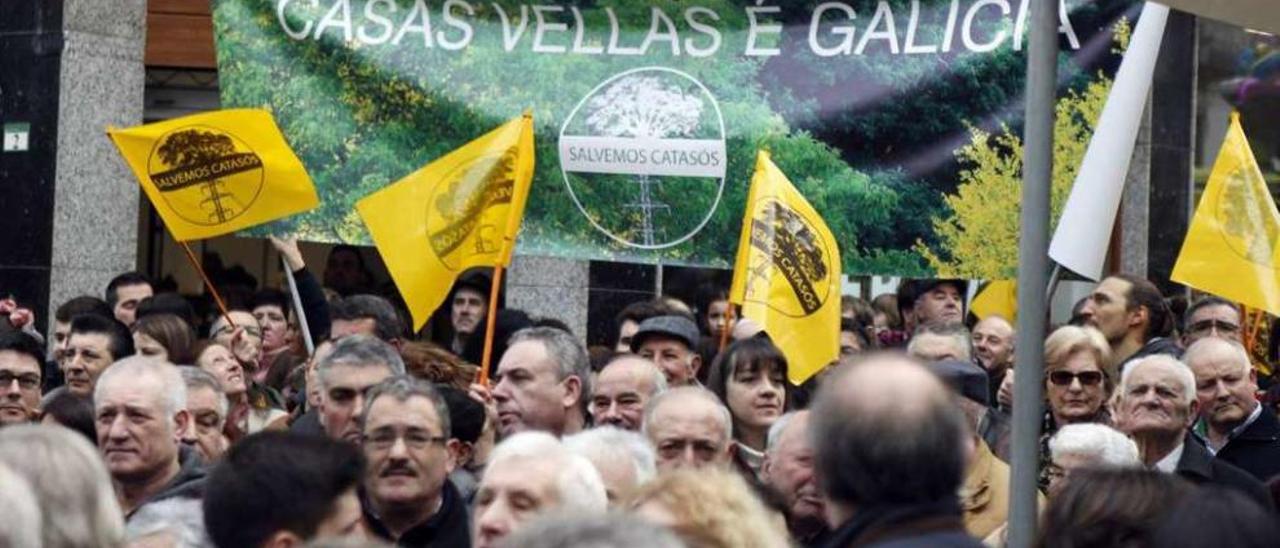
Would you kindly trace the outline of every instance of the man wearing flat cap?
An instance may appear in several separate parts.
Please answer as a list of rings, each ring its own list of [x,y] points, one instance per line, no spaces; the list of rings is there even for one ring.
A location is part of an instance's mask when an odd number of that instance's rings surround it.
[[[696,349],[700,335],[697,327],[691,319],[676,315],[665,315],[647,319],[642,322],[631,340],[631,351],[652,361],[664,372],[669,386],[674,387],[695,384],[697,372],[701,366],[701,359]]]
[[[897,300],[906,333],[914,333],[918,326],[933,323],[949,324],[962,322],[964,317],[964,301],[967,290],[967,282],[959,279],[919,279],[901,281],[897,291]]]

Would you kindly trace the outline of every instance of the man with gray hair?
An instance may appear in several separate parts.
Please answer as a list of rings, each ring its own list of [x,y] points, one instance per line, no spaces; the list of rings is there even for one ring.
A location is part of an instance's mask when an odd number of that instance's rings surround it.
[[[571,452],[587,459],[601,475],[610,505],[616,505],[627,499],[636,489],[653,479],[656,474],[655,453],[645,438],[638,433],[609,426],[605,426],[584,431],[564,438],[564,445]]]
[[[203,460],[208,464],[220,458],[230,444],[223,431],[229,408],[229,402],[218,379],[198,367],[182,366],[179,369],[187,388],[187,408],[192,418],[192,427],[188,429],[183,441],[198,450]]]
[[[1051,460],[1046,473],[1050,479],[1049,492],[1051,496],[1060,490],[1064,479],[1068,478],[1072,471],[1079,469],[1108,468],[1137,468],[1141,466],[1137,445],[1122,433],[1108,426],[1094,423],[1067,424],[1058,430],[1048,442]]]
[[[548,327],[535,327],[517,331],[510,339],[508,349],[503,355],[494,378],[492,393],[497,408],[499,432],[503,437],[525,431],[546,431],[557,437],[578,432],[585,427],[585,400],[591,392],[591,371],[586,351],[572,335],[562,330]]]
[[[608,362],[596,376],[588,408],[596,425],[607,425],[636,432],[640,429],[646,405],[653,397],[665,391],[668,387],[666,376],[652,361],[633,354],[621,354]]]
[[[449,410],[444,399],[434,386],[427,382],[407,376],[396,376],[383,381],[370,390],[365,404],[362,449],[366,462],[362,505],[366,524],[374,535],[404,547],[437,546],[470,546],[466,501],[447,477],[456,465],[453,454],[446,445],[452,435]]]
[[[1137,359],[1127,364],[1117,388],[1116,425],[1136,442],[1143,465],[1165,473],[1175,473],[1197,484],[1213,483],[1236,489],[1253,498],[1268,509],[1273,508],[1270,496],[1260,482],[1242,470],[1220,459],[1215,459],[1200,441],[1188,432],[1199,411],[1194,374],[1185,364],[1168,355],[1157,354]]]
[[[365,407],[365,393],[371,387],[390,377],[405,374],[405,367],[401,357],[394,347],[384,341],[369,335],[354,334],[343,338],[335,344],[332,351],[317,364],[316,379],[321,386],[318,419],[329,437],[359,444],[361,439],[360,421]]]
[[[820,545],[822,537],[830,532],[825,517],[825,502],[816,482],[813,464],[813,447],[809,436],[810,411],[802,410],[783,414],[769,429],[765,455],[761,470],[761,481],[777,494],[785,505],[785,515],[789,532],[797,544],[804,546]]]
[[[1244,347],[1236,340],[1206,336],[1191,345],[1183,357],[1195,376],[1200,415],[1194,430],[1212,454],[1217,458],[1237,466],[1264,482],[1280,473],[1280,421],[1273,412],[1256,399],[1258,389],[1257,374]]]
[[[945,360],[952,360],[971,361],[972,349],[972,340],[969,330],[959,323],[934,322],[921,325],[917,328],[907,346],[907,353],[912,356],[925,362],[935,362]]]
[[[139,510],[130,521],[126,529],[126,539],[129,546],[163,546],[177,548],[214,548],[205,530],[201,501],[193,499],[171,499],[150,504]]]
[[[687,386],[671,389],[654,398],[646,409],[642,430],[655,450],[657,458],[657,467],[661,470],[681,468],[698,468],[706,466],[727,466],[731,462],[732,440],[732,418],[728,409],[715,394],[701,387]]]
[[[521,432],[508,437],[495,448],[476,496],[473,544],[476,548],[491,548],[535,518],[552,512],[572,513],[579,516],[605,513],[608,503],[606,491],[599,474],[587,459],[572,453],[556,438],[545,432]]]
[[[176,367],[166,362],[141,356],[133,356],[116,362],[106,369],[98,379],[93,397],[99,450],[114,481],[121,508],[128,517],[144,505],[172,498],[202,498],[204,490],[205,470],[195,450],[181,446],[180,441],[191,426],[191,416],[187,408],[186,386]]]

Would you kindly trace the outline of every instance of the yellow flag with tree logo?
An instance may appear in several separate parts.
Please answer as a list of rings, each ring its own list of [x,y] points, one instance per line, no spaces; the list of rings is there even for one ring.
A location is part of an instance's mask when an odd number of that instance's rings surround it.
[[[182,242],[219,236],[313,209],[319,202],[314,185],[268,111],[259,109],[233,109],[203,113],[126,129],[108,129],[109,135],[175,239]]]
[[[788,360],[789,380],[798,386],[838,357],[841,296],[841,260],[836,240],[820,216],[771,160],[768,152],[760,151],[751,184],[735,264],[730,300],[741,308],[741,316],[759,323]]]
[[[453,151],[387,187],[360,200],[356,207],[412,315],[416,331],[421,328],[435,309],[443,302],[459,274],[472,267],[509,265],[531,185],[535,159],[532,115],[526,114]]]
[[[1280,235],[1280,216],[1240,124],[1238,114],[1232,113],[1229,129],[1195,213],[1171,276],[1172,280],[1217,296],[1280,315],[1280,257],[1277,252]]]

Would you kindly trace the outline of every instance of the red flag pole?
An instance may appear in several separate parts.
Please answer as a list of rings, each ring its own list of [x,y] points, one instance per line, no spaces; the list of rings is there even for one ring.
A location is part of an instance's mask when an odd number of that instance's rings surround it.
[[[494,275],[490,291],[486,321],[485,340],[481,366],[478,376],[477,383],[483,385],[488,386],[490,365],[491,365],[497,305],[504,269],[502,265],[496,265],[494,271]]]
[[[186,256],[201,278],[206,287],[215,300],[215,303],[223,317],[228,323],[233,328],[237,327],[234,321],[230,318],[228,310],[224,302],[205,272],[200,263],[195,256],[187,242],[178,242],[185,252]]]
[[[735,305],[729,301],[726,309],[725,324],[722,331],[719,343],[719,352],[723,352],[727,346],[730,332],[735,321]]]

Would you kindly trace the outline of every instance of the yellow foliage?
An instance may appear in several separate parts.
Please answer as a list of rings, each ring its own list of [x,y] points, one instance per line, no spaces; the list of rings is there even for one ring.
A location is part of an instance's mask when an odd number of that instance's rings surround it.
[[[914,247],[940,276],[976,279],[1008,279],[1016,276],[1023,155],[1023,145],[1019,136],[1002,126],[1000,133],[992,135],[972,127],[970,143],[956,152],[962,167],[957,193],[944,198],[950,216],[933,218],[933,226],[940,242],[940,249],[931,249],[919,240]],[[1101,76],[1081,92],[1071,91],[1057,102],[1054,135],[1054,162],[1051,201],[1052,225],[1056,225],[1089,143],[1093,130],[1109,92],[1112,81]]]

